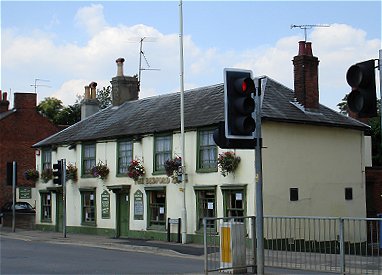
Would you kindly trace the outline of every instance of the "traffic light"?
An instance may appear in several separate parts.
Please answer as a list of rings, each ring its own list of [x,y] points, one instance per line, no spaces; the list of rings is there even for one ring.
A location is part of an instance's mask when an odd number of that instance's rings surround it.
[[[375,73],[375,69],[374,60],[370,60],[361,62],[351,66],[348,70],[346,76],[347,82],[352,88],[352,90],[348,96],[347,99],[348,108],[353,112],[358,114],[358,117],[363,118],[373,117],[377,116],[377,100],[376,96]]]
[[[248,70],[232,69],[225,68],[224,71],[224,83],[225,105],[225,135],[227,139],[254,139],[255,135],[255,122],[254,117],[255,105],[254,96],[256,88],[252,76],[252,72]]]
[[[62,183],[62,161],[60,160],[55,164],[53,164],[53,183],[61,185]]]
[[[255,149],[256,145],[256,139],[227,139],[225,133],[225,124],[222,120],[218,125],[218,128],[214,131],[213,136],[214,141],[220,148],[225,149]]]

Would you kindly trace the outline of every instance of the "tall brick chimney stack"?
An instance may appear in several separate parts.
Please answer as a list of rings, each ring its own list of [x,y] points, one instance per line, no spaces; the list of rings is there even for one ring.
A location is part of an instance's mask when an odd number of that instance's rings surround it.
[[[14,96],[14,109],[32,109],[36,108],[37,100],[37,94],[35,93],[15,93]]]
[[[128,76],[124,76],[123,72],[123,68],[124,58],[119,58],[116,60],[117,66],[117,76],[113,77],[110,83],[112,84],[112,92],[111,90],[112,98],[112,106],[118,106],[122,104],[127,101],[136,100],[138,99],[139,88],[138,79],[135,77]]]
[[[2,92],[0,89],[0,113],[7,112],[9,110],[9,106],[10,102],[7,99],[7,92]]]
[[[306,108],[304,109],[313,111],[318,110],[319,106],[319,99],[318,76],[318,67],[319,61],[317,57],[313,56],[311,42],[300,41],[298,55],[294,57],[293,61],[294,69],[294,88],[295,96],[298,102]]]

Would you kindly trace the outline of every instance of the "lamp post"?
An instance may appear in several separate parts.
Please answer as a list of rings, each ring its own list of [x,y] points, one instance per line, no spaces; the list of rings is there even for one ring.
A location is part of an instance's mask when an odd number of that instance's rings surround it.
[[[180,28],[180,32],[179,36],[180,40],[180,107],[181,129],[181,160],[182,180],[182,184],[183,200],[181,213],[182,225],[181,229],[182,237],[182,244],[186,244],[187,232],[187,223],[186,200],[186,196],[185,173],[185,143],[184,120],[184,71],[183,48],[183,19],[182,4],[182,0],[180,0],[179,5]]]

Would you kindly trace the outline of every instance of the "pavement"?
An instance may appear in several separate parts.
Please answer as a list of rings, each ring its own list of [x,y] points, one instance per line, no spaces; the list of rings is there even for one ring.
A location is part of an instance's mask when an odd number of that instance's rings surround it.
[[[113,238],[101,235],[81,234],[67,233],[65,238],[62,232],[42,231],[37,230],[17,229],[13,233],[11,228],[9,227],[0,226],[0,239],[5,238],[15,239],[27,241],[35,241],[65,245],[75,245],[101,248],[106,249],[128,251],[159,254],[175,257],[183,257],[204,260],[204,249],[202,244],[194,244],[196,243],[185,244],[152,240],[124,238]],[[319,274],[321,275],[328,274],[332,275],[333,273],[314,272],[299,270],[292,270],[279,268],[265,267],[265,274]],[[215,272],[211,274],[223,274]]]
[[[151,253],[159,253],[173,256],[199,258],[203,260],[204,250],[203,245],[199,244],[182,244],[178,243],[153,240],[122,238],[112,238],[107,236],[86,234],[81,234],[67,233],[65,238],[62,232],[16,229],[14,233],[10,227],[2,227],[0,230],[0,238],[6,238],[17,239],[27,241],[40,241],[48,243],[62,244],[66,244],[84,246],[127,251]]]

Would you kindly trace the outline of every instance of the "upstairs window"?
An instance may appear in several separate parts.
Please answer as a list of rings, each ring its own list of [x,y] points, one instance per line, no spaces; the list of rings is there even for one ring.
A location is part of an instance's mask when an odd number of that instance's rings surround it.
[[[213,139],[213,135],[214,129],[209,129],[207,130],[202,130],[198,131],[198,157],[197,170],[200,172],[217,172],[217,147]]]
[[[92,176],[91,169],[96,166],[96,145],[95,143],[93,144],[85,144],[83,145],[82,158],[82,175],[85,176]]]
[[[165,135],[161,136],[156,136],[154,139],[154,173],[165,173],[165,167],[164,165],[166,160],[168,160],[172,158],[172,136],[170,135]]]
[[[52,169],[52,153],[51,149],[43,149],[42,152],[42,170]]]
[[[133,158],[133,143],[130,141],[120,141],[118,144],[118,170],[117,170],[119,175],[126,175],[128,171],[128,167],[130,163]]]

